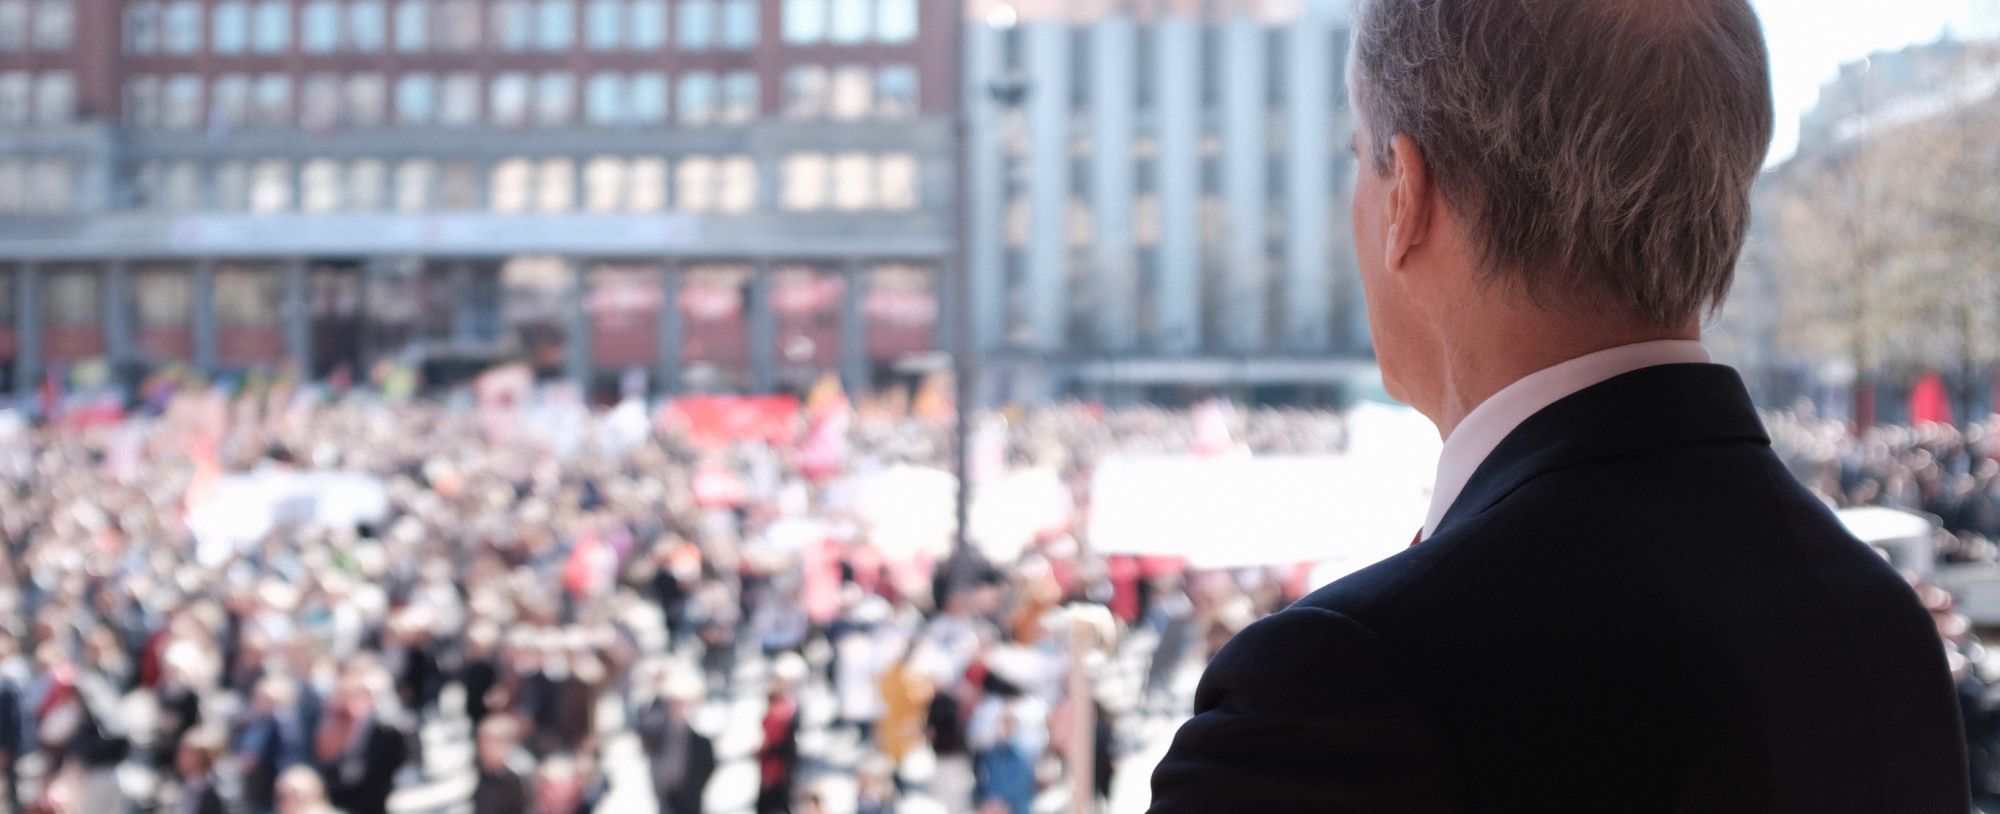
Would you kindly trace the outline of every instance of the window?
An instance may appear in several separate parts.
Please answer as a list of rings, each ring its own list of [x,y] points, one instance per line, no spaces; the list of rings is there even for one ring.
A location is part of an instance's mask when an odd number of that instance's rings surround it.
[[[395,47],[397,51],[407,53],[423,52],[429,48],[431,15],[433,11],[429,0],[400,0],[395,9],[394,31]]]
[[[25,125],[30,119],[32,101],[33,81],[26,71],[10,71],[0,74],[0,126],[15,127]],[[128,99],[128,115],[130,110]]]
[[[256,10],[252,44],[255,51],[262,53],[282,53],[288,49],[291,41],[291,8],[289,0],[260,0]]]
[[[425,211],[431,207],[432,191],[437,181],[437,167],[434,161],[423,159],[404,161],[397,167],[395,181],[395,207],[397,211],[408,213]]]
[[[136,76],[127,79],[123,93],[123,113],[126,124],[135,129],[157,129],[160,125],[159,98],[159,83],[155,76]],[[22,74],[22,98],[21,109],[25,112],[27,88],[26,75]]]
[[[679,0],[679,14],[677,22],[677,44],[685,50],[703,50],[714,46],[716,27],[716,0]]]
[[[440,123],[449,126],[467,126],[477,123],[479,116],[480,81],[477,74],[466,72],[450,74],[443,82],[439,112]]]
[[[802,152],[788,155],[784,162],[782,191],[780,197],[780,204],[784,209],[794,211],[811,211],[825,208],[829,198],[829,180],[830,164],[825,154],[814,152]]]
[[[875,95],[877,115],[886,118],[901,118],[913,116],[919,111],[918,95],[919,79],[915,67],[905,64],[883,66],[877,73]]]
[[[877,179],[879,186],[879,204],[884,209],[908,211],[916,209],[919,203],[919,164],[914,154],[898,152],[882,155],[877,165]]]
[[[584,171],[584,209],[593,212],[612,212],[622,208],[625,198],[624,183],[628,174],[623,159],[609,156],[598,156],[587,162]]]
[[[828,34],[829,39],[836,44],[849,45],[861,44],[869,38],[873,0],[831,0],[831,16]]]
[[[717,179],[720,173],[714,159],[703,156],[688,156],[680,160],[675,167],[675,187],[677,208],[691,212],[706,212],[715,208]]]
[[[170,78],[162,85],[161,124],[165,129],[192,130],[200,127],[203,121],[202,110],[202,79],[196,74],[179,74]]]
[[[626,180],[625,196],[627,209],[631,211],[652,212],[663,210],[666,206],[667,166],[665,159],[654,157],[643,157],[631,162]]]
[[[228,160],[217,165],[214,175],[214,181],[216,192],[216,206],[223,211],[241,211],[249,209],[250,168],[244,161]]]
[[[610,73],[599,73],[591,76],[587,86],[585,115],[588,122],[595,125],[613,125],[623,121],[622,103],[625,92],[623,77]]]
[[[20,159],[0,159],[0,212],[9,213],[23,211],[25,194],[25,166]],[[10,310],[6,316],[11,316],[14,312]]]
[[[445,50],[458,51],[469,51],[477,48],[481,40],[480,6],[478,0],[440,0],[437,37],[439,45]]]
[[[478,199],[478,180],[481,170],[477,164],[467,161],[453,161],[443,165],[437,186],[437,203],[444,208],[454,210],[470,210],[478,207],[481,203]]]
[[[35,96],[35,123],[45,126],[67,124],[73,120],[76,104],[76,96],[73,75],[66,71],[44,73],[39,80]]]
[[[680,76],[678,91],[678,122],[686,126],[699,126],[713,123],[717,116],[718,94],[717,81],[714,74],[703,72],[691,72]]]
[[[332,129],[338,121],[341,91],[340,77],[332,73],[317,73],[308,77],[302,85],[300,93],[300,126],[308,130],[323,131]]]
[[[532,40],[532,10],[529,0],[494,0],[488,7],[490,11],[491,43],[495,49],[508,52],[521,52],[527,50]]]
[[[332,53],[339,47],[341,23],[340,7],[337,0],[308,0],[302,12],[301,48],[308,53]]]
[[[320,213],[336,211],[342,208],[344,185],[339,164],[332,159],[320,158],[307,161],[301,168],[299,177],[300,193],[300,209],[305,212]]]
[[[839,67],[832,76],[829,109],[830,114],[836,119],[853,120],[865,118],[870,115],[874,107],[873,94],[874,77],[866,66],[852,65]]]
[[[732,214],[747,213],[755,208],[757,191],[757,171],[755,162],[747,156],[738,155],[727,158],[721,166],[721,176],[717,202],[722,212]]]
[[[290,77],[282,74],[266,74],[258,79],[253,119],[259,126],[280,127],[289,125],[292,117],[292,83]]]
[[[382,50],[386,44],[386,11],[382,0],[349,0],[346,35],[348,46],[356,51],[370,53]]]
[[[625,5],[624,0],[588,0],[585,10],[585,46],[591,51],[610,51],[618,49],[622,43],[624,32]]]
[[[878,40],[885,43],[898,44],[911,42],[916,38],[918,31],[918,0],[878,0],[876,24]]]
[[[281,212],[292,207],[292,187],[291,166],[285,161],[278,159],[259,160],[251,167],[248,200],[248,210],[259,214]]]
[[[727,0],[723,13],[721,37],[722,48],[729,50],[751,50],[759,40],[759,20],[757,0]]]
[[[403,125],[422,126],[435,123],[437,114],[437,85],[435,77],[429,74],[404,74],[398,79],[395,93],[398,122]]]
[[[857,211],[872,208],[875,204],[874,162],[869,154],[857,152],[840,153],[834,160],[832,166],[832,180],[833,200],[835,208],[845,211]]]
[[[211,122],[227,128],[241,128],[251,123],[252,89],[250,76],[242,74],[229,74],[218,77],[212,85],[210,94]]]
[[[665,75],[656,73],[645,73],[632,76],[629,86],[630,100],[628,117],[630,121],[643,124],[663,124],[667,119],[668,98],[667,81]]]
[[[248,47],[250,32],[250,17],[249,6],[242,0],[225,0],[212,7],[211,14],[210,50],[218,54],[232,55],[243,53]]]
[[[353,211],[368,212],[381,210],[387,181],[385,165],[378,159],[364,159],[353,162],[348,168],[346,198],[347,208]]]
[[[526,159],[514,158],[497,163],[492,170],[488,191],[490,205],[494,212],[509,213],[526,211],[529,207],[534,171],[534,165]]]
[[[572,211],[575,207],[575,183],[574,162],[566,157],[543,160],[538,167],[536,188],[536,210],[547,213],[558,213]]]
[[[720,121],[730,124],[742,124],[756,119],[760,111],[761,81],[754,71],[736,71],[728,74],[723,81]]]
[[[785,0],[782,25],[784,41],[793,44],[808,44],[822,42],[827,36],[827,0]]]
[[[508,127],[517,127],[526,123],[529,103],[529,76],[521,73],[505,73],[495,77],[491,84],[489,104],[489,119],[492,124]]]
[[[344,124],[361,128],[379,127],[385,122],[387,101],[386,80],[381,74],[371,73],[352,74],[347,80],[346,97],[341,119]]]
[[[0,0],[0,51],[22,50],[27,46],[27,34],[29,30],[29,8],[27,0]],[[131,26],[129,21],[136,6],[127,6],[126,13],[128,20],[126,49],[129,54],[134,52],[131,46]],[[19,172],[19,165],[14,163],[15,172]],[[11,189],[19,190],[18,181]]]
[[[812,119],[826,116],[829,90],[829,77],[825,67],[814,65],[799,65],[788,70],[785,76],[784,87],[785,98],[783,112],[786,117],[798,119]]]
[[[159,45],[161,8],[159,2],[134,2],[125,7],[123,31],[123,50],[129,54],[150,54],[158,51]],[[5,37],[7,46],[11,48],[24,47],[23,35],[27,30],[27,5],[23,0],[18,0],[0,7],[4,11],[17,19],[0,21],[0,37]]]
[[[572,0],[540,0],[536,30],[536,43],[539,50],[550,52],[562,52],[572,49],[575,37],[576,10]]]
[[[166,6],[161,31],[161,47],[166,53],[183,55],[196,53],[201,48],[202,32],[202,7],[194,0],[177,0]]]
[[[540,77],[535,95],[536,121],[544,125],[566,125],[572,120],[574,113],[575,81],[573,75],[566,73],[548,73]]]
[[[168,162],[162,173],[158,204],[169,211],[189,211],[201,208],[201,175],[199,166],[192,160]]]
[[[662,48],[666,44],[667,20],[665,0],[633,0],[630,7],[630,20],[628,44],[633,50],[652,51]]]
[[[75,12],[72,0],[41,0],[37,5],[34,39],[37,48],[47,51],[67,50],[73,42],[75,26]]]

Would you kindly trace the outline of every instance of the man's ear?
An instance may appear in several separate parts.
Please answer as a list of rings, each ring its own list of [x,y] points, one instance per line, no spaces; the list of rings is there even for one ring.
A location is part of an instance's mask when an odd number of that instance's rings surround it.
[[[1400,134],[1393,137],[1390,145],[1392,182],[1388,197],[1389,223],[1384,257],[1389,271],[1400,271],[1409,254],[1423,244],[1427,236],[1435,193],[1420,147],[1409,136]]]

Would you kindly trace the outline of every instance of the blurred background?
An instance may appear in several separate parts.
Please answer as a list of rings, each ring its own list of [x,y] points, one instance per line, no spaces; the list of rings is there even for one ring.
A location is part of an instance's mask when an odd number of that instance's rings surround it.
[[[1349,240],[1348,4],[1325,0],[0,0],[0,788],[0,811],[242,812],[1137,811],[1208,654],[1253,620],[1406,544],[1426,505],[1439,442],[1432,426],[1382,393]],[[2000,622],[2000,1],[1758,0],[1771,42],[1779,128],[1733,298],[1708,328],[1709,347],[1749,381],[1788,465],[1913,580],[1953,657],[1982,800],[2000,788],[1994,693],[2000,662],[1980,640]]]

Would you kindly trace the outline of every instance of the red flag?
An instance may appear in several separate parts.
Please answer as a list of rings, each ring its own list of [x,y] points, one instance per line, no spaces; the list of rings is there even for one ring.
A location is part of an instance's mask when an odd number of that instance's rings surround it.
[[[1916,384],[1910,396],[1910,417],[1913,424],[1931,423],[1954,424],[1949,398],[1941,375],[1933,371],[1925,374]]]

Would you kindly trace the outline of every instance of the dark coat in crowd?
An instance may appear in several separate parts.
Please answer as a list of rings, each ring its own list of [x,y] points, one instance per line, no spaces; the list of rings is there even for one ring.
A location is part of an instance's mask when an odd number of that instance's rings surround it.
[[[702,811],[703,795],[717,767],[712,741],[691,727],[687,721],[673,716],[665,701],[656,700],[639,714],[636,731],[647,756],[655,791],[662,814],[691,814]]]
[[[1720,365],[1666,365],[1630,372],[1558,401],[1520,424],[1480,465],[1433,535],[1408,550],[1331,585],[1237,635],[1212,661],[1197,691],[1196,710],[1153,777],[1155,811],[1786,811],[1966,812],[1970,806],[1959,711],[1939,634],[1907,583],[1784,470],[1737,373]]]
[[[472,799],[472,814],[520,814],[527,811],[532,800],[528,781],[522,772],[510,767],[503,767],[498,772],[481,769]]]
[[[346,814],[386,814],[388,799],[393,791],[395,776],[409,757],[409,736],[402,729],[377,719],[368,723],[368,730],[357,746],[343,751],[334,762],[319,767],[331,803]]]

